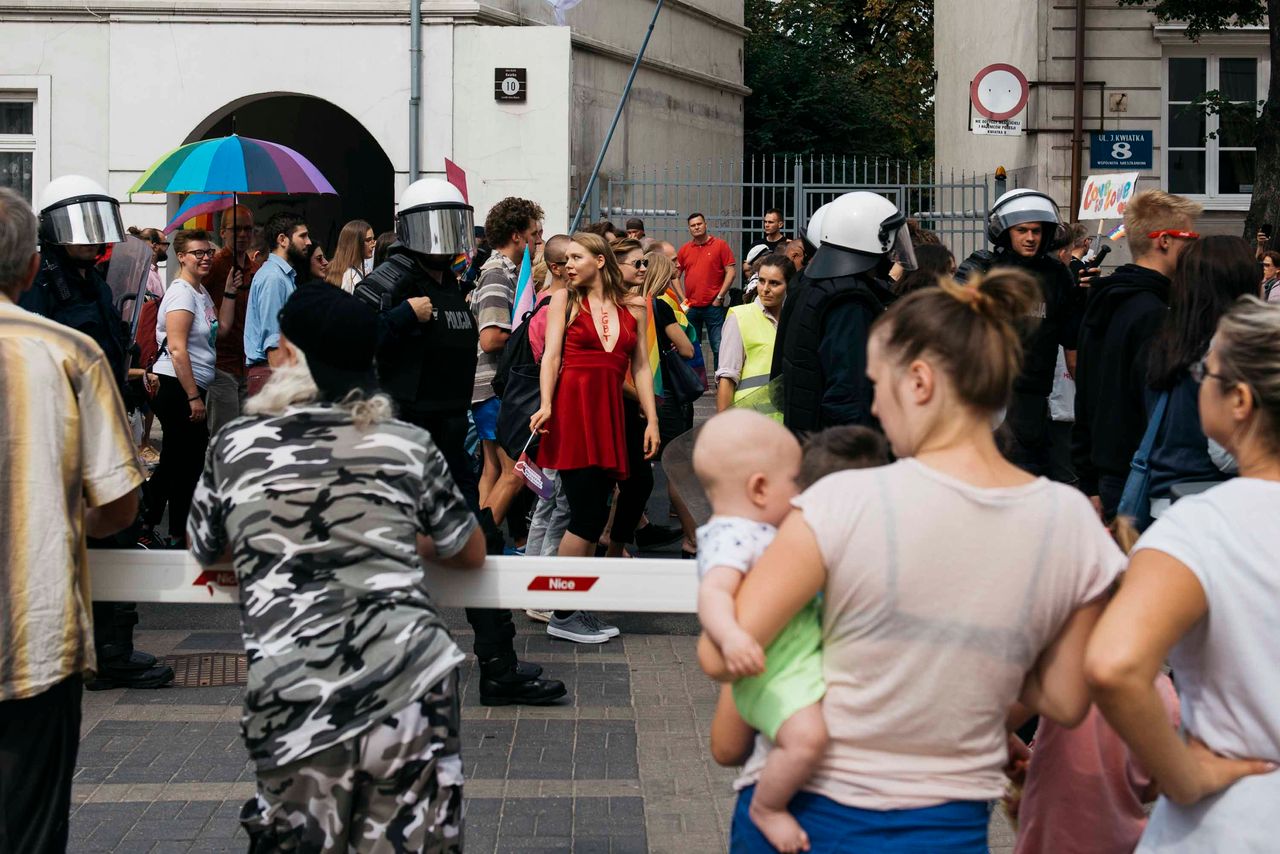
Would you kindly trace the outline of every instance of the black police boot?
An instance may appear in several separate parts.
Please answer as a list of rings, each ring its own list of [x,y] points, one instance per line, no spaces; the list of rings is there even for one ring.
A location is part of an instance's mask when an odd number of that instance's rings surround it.
[[[535,663],[527,662],[517,661],[514,668],[516,674],[522,678],[529,680],[536,679],[542,675],[543,671],[543,667]]]
[[[175,675],[172,667],[158,664],[156,658],[150,654],[110,644],[99,649],[97,677],[84,684],[87,690],[96,691],[118,688],[128,688],[151,689],[164,687],[173,681]]]
[[[519,664],[512,664],[508,656],[480,661],[480,697],[482,705],[489,706],[522,705],[550,705],[566,695],[567,690],[561,681],[530,678],[519,671]]]
[[[133,645],[133,631],[139,620],[135,603],[114,603],[94,602],[92,606],[94,621],[94,638],[98,662],[97,676],[85,684],[85,689],[96,691],[121,687],[150,689],[164,687],[174,680],[174,672],[171,667],[159,664],[155,656],[135,649]]]

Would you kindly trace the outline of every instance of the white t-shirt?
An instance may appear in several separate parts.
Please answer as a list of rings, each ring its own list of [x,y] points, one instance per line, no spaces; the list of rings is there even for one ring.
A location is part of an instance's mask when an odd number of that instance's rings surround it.
[[[344,272],[341,282],[341,286],[342,290],[348,293],[353,293],[355,286],[363,279],[365,274],[352,268]]]
[[[715,516],[706,524],[698,528],[696,533],[698,545],[697,568],[699,579],[704,578],[711,568],[718,566],[726,566],[745,574],[758,559],[777,534],[775,526],[735,516]]]
[[[1185,564],[1200,582],[1208,604],[1208,614],[1177,642],[1169,657],[1181,701],[1183,727],[1221,755],[1280,762],[1280,529],[1274,518],[1280,502],[1280,483],[1250,478],[1238,478],[1173,504],[1140,539],[1134,551],[1149,549],[1162,552]],[[1143,852],[1273,852],[1280,848],[1280,772],[1244,778],[1224,792],[1186,808],[1161,797],[1138,849]]]
[[[153,368],[154,373],[177,377],[167,345],[166,316],[171,311],[185,311],[194,315],[188,335],[187,350],[193,375],[197,385],[202,389],[207,389],[214,379],[216,366],[216,347],[217,313],[210,295],[202,286],[194,286],[178,277],[171,284],[165,293],[158,310],[156,332],[157,347],[164,347]]]
[[[828,574],[824,592],[823,667],[827,693],[822,704],[831,742],[806,788],[846,805],[875,810],[918,808],[955,800],[991,800],[1003,794],[1007,753],[1004,720],[1029,671],[1075,610],[1106,592],[1126,561],[1080,492],[1042,478],[1018,487],[980,489],[907,458],[888,466],[835,473],[819,481],[794,500],[815,537]]]

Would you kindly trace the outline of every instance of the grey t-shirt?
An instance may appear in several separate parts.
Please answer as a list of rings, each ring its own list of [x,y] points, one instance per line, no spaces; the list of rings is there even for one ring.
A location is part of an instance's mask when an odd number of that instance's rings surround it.
[[[359,430],[344,410],[328,404],[291,408],[279,417],[240,417],[215,434],[192,505],[187,531],[193,554],[203,564],[213,563],[229,544],[240,589],[240,604],[249,671],[242,726],[250,756],[260,768],[273,768],[297,761],[353,737],[420,698],[463,659],[431,601],[415,546],[417,533],[432,537],[441,557],[453,556],[464,546],[477,523],[449,475],[443,457],[426,431],[394,419]]]

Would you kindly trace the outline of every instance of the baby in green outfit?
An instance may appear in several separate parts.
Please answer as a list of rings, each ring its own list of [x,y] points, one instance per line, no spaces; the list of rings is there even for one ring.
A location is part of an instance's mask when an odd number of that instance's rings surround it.
[[[709,421],[702,429],[694,449],[693,466],[712,504],[713,517],[698,530],[699,614],[705,636],[714,644],[734,680],[733,700],[742,721],[774,743],[757,783],[750,807],[751,818],[773,846],[783,853],[808,850],[808,836],[787,810],[787,804],[808,779],[825,750],[828,736],[820,702],[825,692],[821,654],[822,634],[820,597],[813,600],[781,630],[765,651],[736,620],[734,597],[747,572],[772,541],[799,488],[839,469],[884,464],[884,440],[863,428],[834,428],[809,440],[802,463],[801,447],[789,431],[770,419],[748,410],[727,410]],[[848,459],[851,449],[874,459]]]

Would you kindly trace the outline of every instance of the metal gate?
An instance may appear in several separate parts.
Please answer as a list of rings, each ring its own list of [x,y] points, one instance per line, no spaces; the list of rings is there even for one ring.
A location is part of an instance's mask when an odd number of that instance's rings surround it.
[[[885,195],[927,229],[935,232],[960,261],[974,250],[987,246],[985,230],[994,183],[989,175],[939,170],[932,165],[865,157],[831,156],[794,157],[786,155],[632,168],[626,173],[602,176],[590,208],[592,219],[611,219],[620,229],[631,216],[644,220],[647,235],[679,245],[688,240],[687,217],[696,211],[706,216],[710,232],[728,241],[740,254],[760,240],[764,212],[776,208],[783,212],[785,235],[800,234],[813,211],[844,192],[867,190]]]

